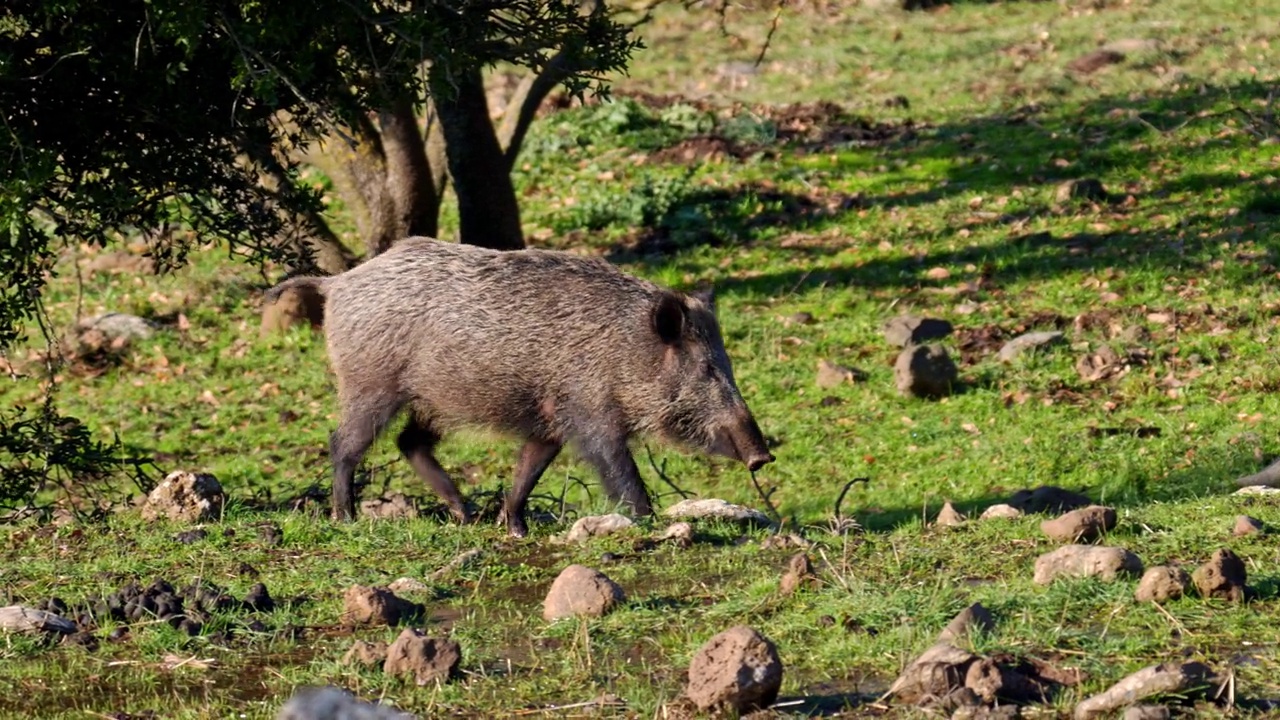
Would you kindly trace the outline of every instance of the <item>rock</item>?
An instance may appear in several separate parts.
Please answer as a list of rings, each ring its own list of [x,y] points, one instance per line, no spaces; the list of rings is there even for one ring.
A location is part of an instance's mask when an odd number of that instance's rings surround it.
[[[762,540],[760,544],[761,549],[765,550],[784,549],[807,549],[813,546],[812,542],[794,533],[777,533],[769,536]]]
[[[673,541],[679,546],[685,548],[690,547],[694,541],[693,529],[691,524],[687,522],[676,522],[667,527],[658,538],[659,541]]]
[[[949,336],[953,331],[953,327],[950,322],[941,319],[923,318],[907,315],[901,315],[887,321],[882,328],[885,339],[893,346],[905,348],[911,345],[918,345],[931,340],[939,339]]]
[[[157,326],[149,320],[129,314],[112,312],[81,320],[76,327],[77,339],[84,345],[99,348],[109,348],[113,350],[122,350],[136,340],[146,339],[152,336]]]
[[[629,518],[620,514],[609,514],[600,516],[590,516],[581,518],[574,523],[566,538],[569,542],[583,542],[593,537],[605,536],[633,526],[634,522]]]
[[[1023,515],[1022,511],[1008,504],[998,504],[989,507],[981,514],[980,519],[1016,519]]]
[[[1236,495],[1269,495],[1280,494],[1280,487],[1260,486],[1246,486],[1232,493]]]
[[[405,629],[388,648],[383,670],[388,675],[414,674],[417,685],[425,685],[434,681],[445,682],[457,676],[461,658],[461,647],[456,641],[429,637],[415,629]]]
[[[1039,687],[1028,678],[1015,670],[1007,668],[990,658],[980,658],[968,666],[964,676],[964,686],[975,694],[982,704],[992,705],[1001,699],[1017,702],[1039,699]]]
[[[1126,677],[1107,690],[1078,703],[1073,712],[1074,720],[1092,720],[1149,697],[1167,694],[1188,694],[1192,691],[1205,689],[1215,682],[1214,674],[1208,666],[1198,662],[1179,663],[1167,663],[1144,668]]]
[[[997,360],[1007,363],[1011,362],[1021,354],[1060,343],[1064,340],[1064,334],[1060,331],[1041,331],[1025,333],[1014,338],[1005,343],[997,353]]]
[[[323,326],[324,306],[324,297],[315,287],[295,286],[283,291],[274,303],[263,304],[260,328],[260,337],[265,337],[272,333],[285,331],[291,327],[306,323],[314,330],[319,330]]]
[[[385,520],[404,519],[413,519],[418,517],[418,510],[411,500],[402,493],[393,493],[386,496],[365,500],[360,503],[360,514],[366,517]]]
[[[692,659],[688,672],[688,684],[685,694],[702,710],[723,709],[742,714],[766,708],[776,700],[783,676],[783,667],[773,643],[750,627],[738,625],[715,636],[702,646]]]
[[[1264,527],[1260,520],[1244,515],[1237,515],[1232,534],[1236,537],[1241,537],[1262,532]]]
[[[808,587],[815,587],[821,583],[813,571],[812,564],[807,554],[802,552],[795,555],[790,560],[781,580],[780,590],[783,595],[790,595],[803,586]]]
[[[950,501],[946,501],[940,512],[935,520],[935,525],[943,527],[949,527],[958,526],[964,523],[966,519],[964,515],[955,510]]]
[[[888,693],[906,704],[917,704],[928,699],[945,697],[964,686],[964,680],[970,664],[978,660],[977,656],[947,643],[940,642],[930,647],[909,664],[889,688]]]
[[[78,628],[75,623],[57,614],[43,610],[19,605],[0,607],[0,630],[25,634],[35,634],[39,633],[67,635],[76,632]]]
[[[866,380],[866,374],[859,370],[836,364],[824,359],[819,359],[817,363],[816,386],[822,389],[832,389],[847,382],[854,383]]]
[[[1224,548],[1216,551],[1209,561],[1192,572],[1192,580],[1201,596],[1205,598],[1221,598],[1236,602],[1242,601],[1245,597],[1247,574],[1243,561],[1230,550]]]
[[[185,523],[196,523],[216,520],[221,517],[225,495],[218,481],[211,474],[176,471],[169,474],[148,496],[141,509],[142,518],[151,522],[162,518]]]
[[[1123,716],[1123,720],[1169,720],[1171,713],[1170,709],[1164,706],[1154,705],[1140,705],[1127,708]]]
[[[989,610],[979,603],[974,603],[960,612],[943,628],[937,639],[937,643],[951,643],[976,630],[983,633],[990,633],[995,627],[994,619]]]
[[[910,346],[902,351],[895,362],[894,371],[896,385],[900,393],[923,398],[939,398],[950,394],[959,374],[954,363],[941,346],[936,345]]]
[[[396,594],[401,595],[409,593],[423,593],[430,590],[429,586],[417,579],[406,577],[401,577],[388,584],[387,589]]]
[[[1035,563],[1034,582],[1038,584],[1048,584],[1060,577],[1097,577],[1106,582],[1115,581],[1121,575],[1138,575],[1144,570],[1140,559],[1130,551],[1115,547],[1103,547],[1072,544],[1040,556]]]
[[[386,588],[353,585],[344,592],[344,609],[342,615],[342,622],[347,625],[364,624],[394,626],[403,621],[422,616],[424,610],[423,606],[400,598]]]
[[[1091,505],[1090,501],[1086,496],[1054,486],[1041,486],[1034,489],[1029,489],[1020,490],[1013,495],[1009,503],[1013,507],[1025,513],[1058,512],[1063,512]]]
[[[388,656],[388,644],[381,641],[368,642],[361,640],[356,640],[341,661],[343,665],[356,665],[371,667],[382,665]]]
[[[430,574],[430,580],[437,581],[446,577],[458,570],[471,564],[483,556],[483,551],[479,548],[474,548],[463,552],[453,558],[450,562]]]
[[[1163,602],[1180,598],[1184,595],[1191,586],[1191,576],[1179,567],[1166,565],[1152,567],[1144,573],[1135,592],[1135,599],[1140,602]]]
[[[554,581],[545,599],[543,617],[548,621],[577,616],[600,617],[613,610],[625,597],[623,590],[603,573],[581,565],[573,564],[564,569]]]
[[[1045,535],[1054,540],[1066,542],[1087,542],[1098,538],[1104,533],[1114,529],[1117,519],[1115,510],[1109,507],[1092,505],[1087,507],[1070,511],[1054,519],[1043,521],[1040,526]]]
[[[664,510],[663,515],[670,518],[694,520],[699,519],[723,519],[741,523],[770,524],[769,518],[763,513],[757,510],[729,503],[721,499],[709,498],[705,499],[687,499],[673,505]]]
[[[789,327],[793,325],[809,325],[816,322],[815,317],[810,312],[800,311],[787,316],[783,320],[784,327]]]
[[[1085,75],[1092,74],[1106,67],[1123,62],[1126,54],[1112,50],[1100,49],[1089,52],[1076,58],[1066,64],[1066,69],[1074,73]]]
[[[1102,202],[1107,200],[1109,196],[1102,183],[1093,178],[1067,180],[1061,183],[1055,188],[1055,200],[1060,203],[1064,203],[1081,200],[1092,202]]]
[[[358,699],[346,691],[333,687],[307,687],[298,691],[289,699],[276,716],[276,720],[414,720],[414,716],[402,713],[391,707],[376,704]]]
[[[208,536],[208,532],[204,529],[199,528],[181,532],[175,535],[174,540],[180,544],[193,544],[205,540]]]

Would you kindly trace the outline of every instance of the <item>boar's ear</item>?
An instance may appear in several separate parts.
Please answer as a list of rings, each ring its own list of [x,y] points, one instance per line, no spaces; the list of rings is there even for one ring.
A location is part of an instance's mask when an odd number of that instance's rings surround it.
[[[675,345],[679,343],[683,333],[685,318],[685,308],[679,297],[671,293],[664,292],[659,295],[652,311],[651,322],[654,330],[664,344]]]
[[[690,296],[704,304],[714,312],[715,310],[715,302],[714,289],[711,287],[705,287],[690,293]]]

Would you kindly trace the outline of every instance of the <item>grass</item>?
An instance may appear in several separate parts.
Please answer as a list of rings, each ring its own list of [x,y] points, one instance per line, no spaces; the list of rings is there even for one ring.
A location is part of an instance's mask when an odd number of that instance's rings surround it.
[[[271,629],[185,638],[161,624],[133,628],[129,640],[90,651],[11,637],[0,648],[0,716],[71,717],[154,711],[165,717],[270,717],[297,685],[330,682],[418,713],[497,717],[615,692],[629,709],[600,712],[651,718],[680,692],[687,663],[702,642],[731,625],[748,622],[775,641],[785,664],[786,713],[867,715],[867,704],[958,610],[978,600],[995,612],[998,627],[975,646],[1081,668],[1087,680],[1052,701],[1058,712],[1143,665],[1188,656],[1234,672],[1239,699],[1277,699],[1277,553],[1273,537],[1230,538],[1231,519],[1241,512],[1280,526],[1280,508],[1272,498],[1231,496],[1232,480],[1274,457],[1280,369],[1270,348],[1280,314],[1274,239],[1280,224],[1280,132],[1272,113],[1280,22],[1258,3],[1131,2],[1127,3],[961,3],[923,14],[808,5],[787,11],[761,68],[746,72],[773,15],[763,10],[729,16],[740,43],[695,16],[664,8],[644,31],[650,47],[617,86],[620,103],[567,110],[537,123],[517,174],[527,234],[538,244],[604,254],[633,272],[682,288],[712,281],[739,383],[779,457],[759,477],[787,521],[807,534],[825,586],[781,598],[776,581],[792,550],[762,548],[767,531],[706,526],[693,549],[635,547],[656,524],[579,547],[550,542],[574,516],[608,510],[589,471],[571,455],[556,461],[533,505],[562,519],[534,524],[531,540],[511,542],[490,526],[460,528],[437,518],[333,526],[314,505],[289,513],[288,501],[329,481],[326,441],[335,413],[321,338],[305,329],[259,339],[257,298],[270,279],[208,247],[176,274],[153,278],[88,247],[69,249],[47,297],[58,326],[107,310],[170,320],[114,367],[63,369],[62,408],[156,459],[160,468],[212,471],[234,500],[203,542],[176,544],[177,526],[144,524],[130,513],[67,527],[12,526],[0,535],[0,585],[14,603],[105,592],[129,578],[212,579],[240,597],[259,580],[278,598],[304,599],[261,618]],[[1071,487],[1118,508],[1121,523],[1107,541],[1130,548],[1148,564],[1201,562],[1224,546],[1244,557],[1258,598],[1244,606],[1188,598],[1158,608],[1132,601],[1133,582],[1031,583],[1033,559],[1052,548],[1033,517],[946,529],[928,526],[944,499],[970,514],[1039,483]],[[353,635],[336,629],[344,587],[429,575],[462,550],[484,548],[482,560],[428,585],[429,627],[463,643],[464,679],[425,688],[338,663]],[[945,318],[958,329],[944,344],[960,364],[961,392],[939,402],[900,397],[880,325],[902,311]],[[655,469],[695,494],[760,505],[745,472],[722,462],[640,443],[640,468],[664,506],[676,499]],[[600,567],[629,592],[620,611],[592,622],[543,623],[539,603],[556,572],[571,561]],[[477,434],[447,440],[440,458],[479,500],[508,481],[515,444]],[[386,437],[366,462],[368,490],[425,493]],[[1101,42],[1153,38],[1162,44],[1090,76],[1072,76],[1063,66]],[[993,356],[1002,341],[1028,329],[1063,329],[1067,343],[1005,365]],[[1143,352],[1121,376],[1088,383],[1074,365],[1105,344]],[[709,131],[731,140],[736,156],[662,163],[662,153]],[[33,404],[40,394],[40,366],[22,350],[9,357],[25,375],[0,390],[7,404]],[[1103,203],[1058,201],[1058,182],[1097,177],[1114,197]],[[813,383],[820,358],[861,369],[867,380],[823,391]],[[866,531],[838,536],[826,531],[842,486],[861,475],[842,506]],[[282,546],[262,544],[253,526],[269,520],[284,529]],[[846,113],[768,104],[840,102]],[[168,669],[165,655],[216,661]],[[354,637],[391,640],[397,630],[361,629]],[[812,325],[784,322],[798,311],[813,314]],[[235,614],[217,626],[239,628],[248,620]]]

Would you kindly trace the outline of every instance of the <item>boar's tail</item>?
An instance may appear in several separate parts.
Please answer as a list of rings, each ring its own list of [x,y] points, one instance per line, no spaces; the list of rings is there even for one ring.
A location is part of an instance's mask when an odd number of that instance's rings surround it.
[[[267,290],[264,294],[263,299],[265,303],[274,303],[283,292],[292,288],[311,288],[323,297],[328,277],[303,276],[295,276]]]

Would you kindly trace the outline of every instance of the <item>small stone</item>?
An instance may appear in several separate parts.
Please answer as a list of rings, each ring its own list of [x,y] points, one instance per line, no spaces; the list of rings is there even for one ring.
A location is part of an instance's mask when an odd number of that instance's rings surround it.
[[[846,383],[856,383],[866,379],[866,374],[862,371],[833,363],[825,359],[819,359],[817,363],[816,386],[822,389],[832,389]]]
[[[821,583],[814,573],[810,559],[805,553],[799,553],[792,557],[780,582],[780,590],[783,595],[789,595],[802,587],[815,587]]]
[[[1232,534],[1236,537],[1241,537],[1258,533],[1263,532],[1263,524],[1260,520],[1244,515],[1237,515]]]
[[[691,546],[694,541],[694,537],[692,525],[687,522],[676,522],[667,527],[658,538],[659,541],[671,541],[676,543],[680,547],[686,548]]]
[[[429,586],[417,579],[406,577],[401,577],[388,584],[387,589],[399,595],[411,593],[424,593],[430,590]]]
[[[1025,513],[1055,512],[1059,513],[1091,505],[1090,501],[1086,496],[1054,486],[1041,486],[1034,489],[1026,489],[1016,492],[1010,500],[1009,505]]]
[[[687,499],[673,505],[664,510],[663,515],[670,518],[691,520],[700,519],[717,519],[728,520],[740,523],[751,523],[765,525],[771,524],[769,519],[763,512],[730,503],[721,499],[709,498],[707,499]]]
[[[167,476],[148,496],[141,510],[143,520],[152,521],[163,518],[184,523],[196,523],[218,520],[221,516],[225,495],[218,481],[211,474],[176,471]]]
[[[422,606],[402,599],[386,588],[370,587],[355,585],[345,591],[342,619],[344,624],[398,625],[401,621],[421,616],[425,610]]]
[[[634,522],[629,518],[620,514],[607,514],[609,515],[583,517],[576,521],[569,532],[566,538],[569,542],[583,542],[591,538],[609,535],[633,526]]]
[[[184,531],[177,534],[174,539],[178,544],[193,544],[202,541],[207,538],[208,532],[203,529],[192,529],[194,530]]]
[[[543,617],[549,621],[578,616],[597,617],[607,614],[626,598],[623,589],[601,572],[584,566],[575,564],[569,566],[555,579],[545,599]]]
[[[1143,566],[1139,558],[1131,552],[1122,548],[1081,545],[1067,545],[1054,551],[1041,555],[1035,563],[1034,582],[1038,584],[1048,584],[1059,578],[1097,577],[1106,582],[1116,581],[1121,575],[1134,576],[1143,573]]]
[[[981,515],[979,519],[1015,519],[1023,516],[1022,511],[1008,504],[997,504],[987,508]]]
[[[1042,331],[1040,332],[1029,332],[1018,336],[1008,341],[1002,346],[997,355],[998,360],[1006,363],[1011,362],[1017,357],[1029,351],[1040,349],[1063,341],[1065,335],[1060,331]]]
[[[939,398],[951,394],[959,373],[954,363],[943,348],[938,344],[921,346],[909,346],[900,353],[894,365],[895,383],[900,393],[921,398]]]
[[[942,527],[950,527],[962,525],[966,520],[965,516],[955,510],[950,501],[946,501],[935,521],[935,525]]]
[[[995,626],[994,619],[989,610],[979,603],[974,603],[957,614],[939,634],[937,642],[942,643],[951,643],[975,631],[986,633],[991,633]]]
[[[1163,602],[1180,598],[1188,591],[1192,583],[1190,575],[1180,567],[1166,565],[1149,568],[1143,575],[1135,592],[1135,599],[1140,602]]]
[[[754,629],[740,624],[715,636],[702,646],[692,659],[688,672],[688,683],[685,694],[702,710],[723,710],[743,714],[766,708],[776,700],[783,677],[783,667],[774,644]]]
[[[418,685],[425,685],[435,681],[445,682],[457,676],[461,658],[461,649],[458,643],[451,640],[428,637],[418,630],[409,628],[404,630],[388,648],[383,668],[387,675],[413,674]]]
[[[891,319],[885,323],[882,329],[885,338],[891,345],[904,348],[911,345],[915,345],[949,336],[954,331],[951,323],[945,320],[902,315]]]
[[[969,665],[979,659],[974,655],[943,641],[931,646],[909,664],[889,688],[888,693],[893,695],[900,701],[907,704],[917,704],[929,698],[945,697],[963,687]]]
[[[341,661],[343,665],[358,665],[368,667],[374,667],[384,664],[388,654],[388,647],[387,643],[380,641],[369,642],[361,640],[356,640]]]
[[[1192,572],[1192,579],[1201,596],[1205,598],[1223,598],[1237,603],[1245,599],[1247,573],[1243,561],[1230,550],[1224,548],[1216,551],[1209,561]]]
[[[1053,540],[1068,542],[1086,542],[1094,540],[1115,527],[1117,518],[1115,510],[1108,507],[1094,505],[1070,511],[1057,518],[1043,521],[1040,526],[1042,531]]]
[[[766,550],[783,549],[807,549],[813,546],[812,542],[794,533],[778,533],[769,536],[760,542],[760,548]]]
[[[393,493],[387,496],[361,501],[360,506],[360,514],[366,517],[383,520],[408,519],[418,518],[418,510],[411,500],[402,493]]]
[[[812,324],[816,321],[812,313],[801,311],[792,314],[785,317],[783,321],[784,326],[789,327],[793,325],[808,325]]]

